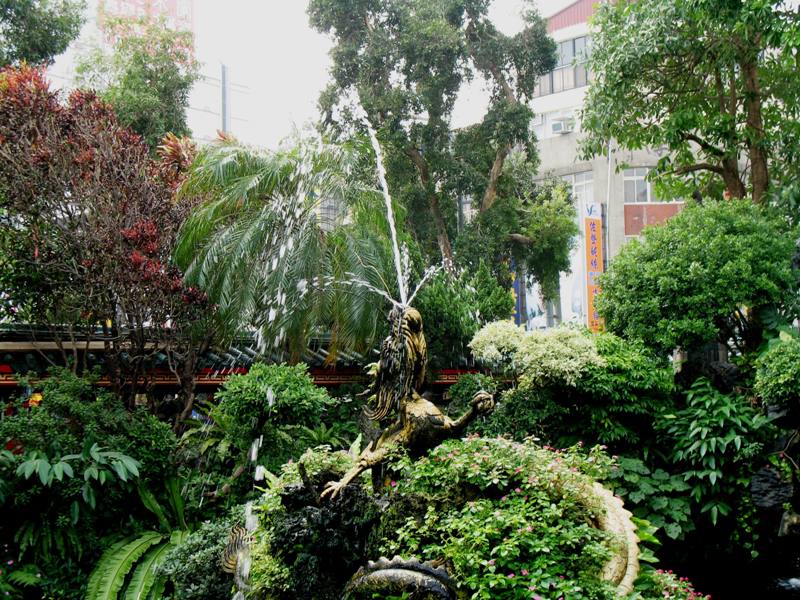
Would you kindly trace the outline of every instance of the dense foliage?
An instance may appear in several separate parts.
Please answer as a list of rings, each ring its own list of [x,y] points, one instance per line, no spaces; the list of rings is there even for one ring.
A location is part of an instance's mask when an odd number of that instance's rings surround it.
[[[194,55],[192,32],[171,30],[164,22],[138,19],[107,19],[103,28],[113,40],[113,50],[108,52],[98,46],[84,56],[77,68],[78,82],[81,87],[96,89],[104,100],[112,106],[121,124],[141,135],[150,148],[155,149],[167,133],[179,136],[189,135],[186,113],[189,102],[189,94],[199,75],[199,67]]]
[[[128,412],[117,396],[95,388],[92,381],[78,378],[67,371],[60,370],[40,383],[41,403],[22,398],[15,403],[11,414],[0,420],[0,444],[9,449],[0,463],[0,502],[5,517],[0,525],[0,535],[15,546],[16,554],[11,560],[35,563],[42,574],[41,587],[48,593],[61,593],[60,597],[79,598],[86,576],[108,537],[149,522],[155,524],[139,501],[139,489],[161,489],[162,482],[174,473],[172,453],[178,443],[169,425],[142,411]]]
[[[754,386],[754,390],[763,401],[767,403],[780,405],[790,408],[798,408],[800,399],[800,338],[787,335],[776,340],[763,354],[759,356],[756,363],[757,369]]]
[[[672,372],[664,360],[660,360],[640,344],[625,341],[611,334],[592,335],[585,331],[569,328],[526,332],[510,323],[488,324],[478,332],[470,344],[478,361],[503,369],[517,381],[516,385],[502,393],[499,405],[493,414],[477,425],[481,432],[494,435],[510,434],[519,439],[535,434],[557,446],[571,445],[579,441],[605,444],[617,451],[642,446],[659,411],[672,406]]]
[[[208,346],[213,329],[214,311],[201,291],[184,284],[181,272],[170,263],[176,233],[191,203],[173,203],[173,193],[193,152],[193,144],[173,137],[166,141],[155,159],[140,137],[120,124],[110,107],[91,92],[74,90],[63,103],[58,92],[52,91],[40,70],[24,67],[0,71],[0,222],[0,255],[5,317],[30,328],[45,328],[56,342],[63,365],[84,373],[92,366],[86,344],[93,339],[104,342],[102,361],[114,389],[131,407],[136,390],[131,381],[147,382],[157,362],[169,369],[181,384],[180,406],[164,407],[166,413],[191,410],[197,356]],[[151,397],[150,409],[158,410]]]
[[[164,598],[178,600],[226,600],[231,597],[232,582],[230,576],[222,571],[220,561],[232,527],[237,523],[235,518],[222,518],[215,521],[204,522],[178,546],[167,553],[158,569],[159,573],[167,577],[170,582],[166,587]]]
[[[244,456],[260,438],[259,460],[274,472],[298,451],[285,427],[292,425],[317,426],[325,408],[332,401],[325,391],[315,385],[307,372],[305,363],[292,366],[255,363],[245,375],[235,375],[228,378],[216,395],[219,402],[215,415],[218,420],[225,423],[225,436],[231,447]]]
[[[582,126],[589,134],[584,141],[586,154],[605,154],[609,138],[625,149],[664,148],[668,151],[658,163],[657,178],[679,196],[698,189],[711,196],[721,186],[735,198],[751,194],[754,201],[763,202],[771,185],[797,178],[797,142],[800,131],[800,88],[792,75],[796,69],[796,55],[800,42],[796,12],[781,0],[727,2],[723,0],[648,0],[602,4],[593,18],[592,52],[586,67],[594,74],[584,107]]]
[[[391,501],[388,514],[395,517],[398,528],[387,527],[378,547],[386,554],[417,555],[429,560],[444,560],[458,580],[460,587],[474,598],[531,598],[532,592],[549,597],[615,598],[613,587],[600,581],[599,574],[610,554],[607,535],[587,524],[597,507],[592,506],[585,489],[604,467],[602,455],[583,456],[574,451],[554,452],[529,444],[520,445],[503,440],[473,439],[446,442],[415,464],[408,464],[394,492],[396,504],[404,497],[416,497],[426,509],[412,518],[404,514],[402,503],[393,512]]]
[[[261,498],[261,515],[252,558],[252,598],[339,598],[345,580],[340,573],[375,556],[397,554],[441,561],[457,579],[461,593],[477,598],[529,598],[534,597],[617,598],[612,586],[599,580],[599,572],[610,555],[613,539],[588,524],[598,507],[586,492],[593,479],[605,475],[611,463],[598,448],[586,453],[574,448],[566,451],[545,450],[531,443],[519,444],[499,439],[471,438],[446,442],[421,460],[411,461],[399,454],[392,466],[393,480],[385,488],[388,504],[378,513],[376,501],[369,498],[367,478],[348,487],[345,495],[331,504],[318,505],[315,495],[325,482],[353,465],[353,455],[344,452],[332,453],[323,448],[304,453],[299,462],[284,466],[282,475]],[[690,589],[690,585],[665,574],[660,585],[655,584],[659,574],[653,573],[643,580],[643,598],[660,598],[665,589]]]
[[[649,346],[663,352],[679,347],[693,349],[713,340],[728,345],[740,352],[753,351],[761,344],[763,334],[762,311],[791,307],[797,292],[798,275],[793,266],[796,234],[782,222],[745,200],[690,204],[680,213],[661,226],[645,229],[641,241],[635,240],[623,247],[601,280],[602,291],[596,303],[608,330],[626,338],[639,339]]]
[[[630,457],[619,457],[609,472],[609,479],[605,482],[618,495],[624,499],[626,508],[672,539],[678,539],[695,529],[691,516],[691,502],[687,493],[691,487],[684,479],[683,474],[670,474],[662,468],[650,468],[642,459]]]
[[[707,513],[714,524],[720,516],[738,517],[732,511],[746,501],[746,492],[756,465],[760,465],[765,453],[765,444],[773,440],[776,434],[767,417],[752,407],[741,397],[724,394],[714,389],[706,379],[698,379],[687,393],[687,404],[685,408],[665,417],[659,426],[667,438],[672,450],[671,459],[684,470],[684,479],[691,487],[691,497],[702,513]]]
[[[513,35],[502,34],[489,15],[489,1],[477,0],[400,1],[392,0],[344,5],[336,0],[313,0],[307,9],[312,27],[333,37],[331,84],[320,96],[324,124],[345,137],[364,128],[364,114],[385,149],[389,188],[396,202],[405,208],[406,226],[430,263],[440,258],[477,269],[479,258],[487,260],[501,285],[508,285],[509,268],[503,262],[513,255],[552,294],[558,271],[568,267],[567,257],[575,230],[569,200],[563,189],[535,183],[537,156],[529,131],[533,114],[527,104],[540,77],[554,66],[554,44],[547,35],[545,21],[530,7],[523,13],[524,29]],[[452,119],[456,98],[473,77],[483,77],[491,89],[489,104],[479,123],[455,129]],[[460,203],[467,199],[480,215],[476,223],[467,227],[465,241],[456,243]]]
[[[83,20],[83,11],[85,7],[83,0],[1,0],[0,5],[0,66],[25,62],[36,65],[50,62],[58,55],[65,51],[70,42],[78,36]]]
[[[466,362],[468,355],[467,345],[482,324],[510,317],[514,307],[514,300],[511,291],[498,285],[485,263],[481,262],[477,272],[473,275],[465,271],[456,276],[446,271],[441,271],[426,283],[414,301],[414,305],[423,316],[429,355],[430,368],[454,367]]]

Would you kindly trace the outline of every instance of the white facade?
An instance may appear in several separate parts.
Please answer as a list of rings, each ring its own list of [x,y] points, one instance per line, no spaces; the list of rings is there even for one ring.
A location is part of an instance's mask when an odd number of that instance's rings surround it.
[[[653,151],[620,151],[611,142],[610,153],[583,161],[579,155],[579,140],[581,136],[580,115],[587,89],[580,70],[580,57],[576,51],[585,47],[590,53],[590,29],[585,17],[587,2],[579,0],[549,19],[551,36],[559,46],[559,67],[539,85],[539,95],[530,103],[536,115],[532,132],[536,135],[542,177],[552,176],[563,179],[571,185],[580,232],[578,241],[571,255],[571,272],[560,275],[560,299],[548,307],[542,302],[536,285],[530,286],[527,295],[527,327],[532,329],[546,327],[561,323],[587,324],[587,288],[585,244],[582,215],[591,205],[600,205],[603,217],[603,243],[604,263],[615,256],[626,240],[639,234],[641,226],[661,221],[680,209],[681,203],[654,203],[653,191],[641,174],[658,162],[659,154]],[[553,24],[572,20],[580,21],[552,30]],[[629,172],[625,167],[635,167]]]

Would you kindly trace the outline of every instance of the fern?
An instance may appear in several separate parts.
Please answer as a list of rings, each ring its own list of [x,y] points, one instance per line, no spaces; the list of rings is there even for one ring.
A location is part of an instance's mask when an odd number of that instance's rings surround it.
[[[127,538],[111,546],[101,557],[89,579],[86,600],[116,600],[119,592],[123,587],[126,577],[136,562],[149,548],[164,539],[160,533],[149,531],[135,539]]]
[[[156,575],[156,568],[164,559],[169,551],[181,544],[188,535],[188,531],[174,531],[168,541],[150,549],[138,565],[134,572],[125,594],[124,600],[146,600],[150,592],[154,590],[163,589],[163,582],[158,581],[164,577]],[[160,598],[161,592],[157,595],[153,594],[152,598]]]
[[[7,574],[7,581],[12,584],[27,587],[38,587],[41,583],[41,574],[35,565],[28,564]]]

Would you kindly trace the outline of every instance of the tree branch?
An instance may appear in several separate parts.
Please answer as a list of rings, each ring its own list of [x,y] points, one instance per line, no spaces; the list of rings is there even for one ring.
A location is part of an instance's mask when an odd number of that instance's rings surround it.
[[[721,166],[710,163],[705,162],[701,163],[697,163],[692,165],[687,165],[673,170],[672,173],[676,175],[681,175],[693,172],[704,170],[710,171],[721,175],[724,174],[724,170]]]

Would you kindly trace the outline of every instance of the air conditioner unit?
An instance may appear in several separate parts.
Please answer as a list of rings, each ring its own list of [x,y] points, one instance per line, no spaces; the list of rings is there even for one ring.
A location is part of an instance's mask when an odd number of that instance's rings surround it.
[[[573,132],[575,125],[575,121],[573,117],[564,118],[554,119],[551,124],[551,130],[553,134],[567,134]]]

